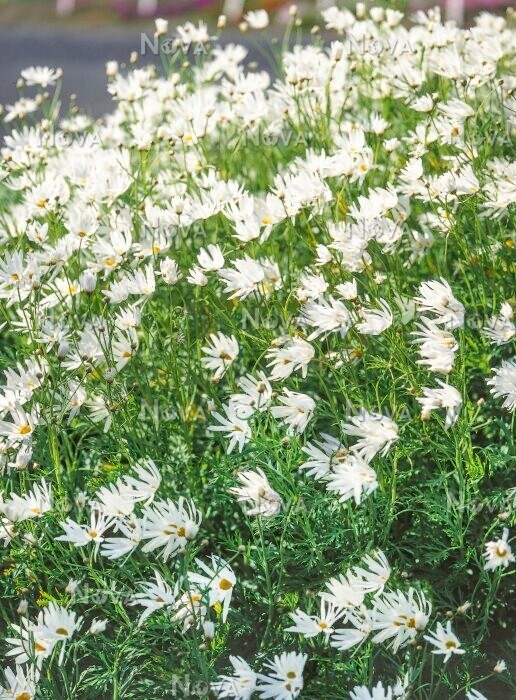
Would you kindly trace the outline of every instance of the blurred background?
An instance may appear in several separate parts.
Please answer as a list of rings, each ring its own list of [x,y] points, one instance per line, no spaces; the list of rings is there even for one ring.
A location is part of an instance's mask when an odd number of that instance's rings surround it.
[[[289,17],[289,8],[293,1],[271,0],[0,0],[0,104],[10,104],[18,98],[16,83],[21,70],[29,66],[43,65],[64,70],[63,94],[65,99],[77,92],[79,105],[94,116],[100,116],[110,108],[110,97],[106,91],[105,65],[108,60],[127,62],[132,51],[140,51],[142,31],[152,38],[155,17],[168,18],[171,34],[178,23],[205,21],[213,31],[221,14],[228,18],[223,43],[238,41],[248,45],[251,59],[261,60],[255,37],[240,33],[238,27],[247,11],[266,8],[271,18],[270,26],[261,33],[259,41],[265,43],[281,33]],[[367,5],[378,5],[409,12],[441,5],[444,17],[467,25],[475,15],[484,10],[502,14],[511,3],[503,0],[391,0],[363,3]],[[298,13],[309,36],[309,29],[315,22],[319,23],[318,10],[333,5],[353,9],[357,4],[351,0],[298,0]],[[151,54],[139,61],[157,60]]]

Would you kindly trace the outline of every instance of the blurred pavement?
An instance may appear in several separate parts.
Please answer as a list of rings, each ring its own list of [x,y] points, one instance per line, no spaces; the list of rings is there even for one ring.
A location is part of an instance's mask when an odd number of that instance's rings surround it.
[[[24,68],[32,66],[62,67],[64,74],[62,100],[63,109],[66,110],[70,94],[77,94],[77,104],[93,117],[99,117],[113,109],[111,97],[107,92],[107,81],[105,73],[105,65],[108,60],[128,63],[132,51],[140,51],[142,30],[152,42],[153,23],[149,23],[148,29],[139,27],[118,29],[100,30],[90,28],[67,30],[51,28],[34,28],[0,27],[0,104],[10,104],[17,99],[16,82]],[[223,33],[221,44],[236,42],[246,45],[249,51],[246,61],[256,61],[263,70],[268,67],[259,50],[249,45],[249,39],[239,32],[230,30]],[[161,60],[147,49],[146,55],[139,58],[139,64],[144,65],[153,62],[159,65]]]
[[[48,28],[47,29],[0,27],[0,104],[7,104],[17,99],[16,82],[20,75],[20,71],[29,66],[48,66],[54,68],[60,67],[64,70],[63,91],[63,107],[67,104],[70,94],[75,93],[78,97],[78,105],[97,118],[112,109],[111,97],[107,92],[106,85],[105,64],[109,59],[127,63],[132,50],[139,51],[141,29],[131,29],[103,31],[88,29],[81,32],[76,30],[70,31]],[[149,53],[140,59],[142,63],[160,60]]]

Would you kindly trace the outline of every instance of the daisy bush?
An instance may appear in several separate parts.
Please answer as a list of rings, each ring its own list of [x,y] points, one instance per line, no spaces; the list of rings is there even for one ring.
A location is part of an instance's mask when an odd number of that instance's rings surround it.
[[[406,18],[398,11],[358,6],[355,14],[331,6],[303,42],[294,6],[283,42],[259,44],[270,66],[265,70],[249,62],[244,46],[218,43],[203,23],[174,28],[159,19],[147,42],[160,47],[160,68],[135,54],[128,65],[107,64],[113,111],[95,123],[73,101],[69,109],[60,105],[61,71],[32,66],[21,73],[19,101],[5,106],[0,185],[1,388],[0,392],[1,698],[11,700],[188,697],[365,700],[514,698],[515,686],[510,672],[514,557],[510,532],[516,502],[511,457],[516,402],[514,232],[516,194],[514,32],[505,18],[482,14],[468,30],[442,20],[438,9]],[[250,13],[241,27],[251,43],[269,23],[266,12]]]

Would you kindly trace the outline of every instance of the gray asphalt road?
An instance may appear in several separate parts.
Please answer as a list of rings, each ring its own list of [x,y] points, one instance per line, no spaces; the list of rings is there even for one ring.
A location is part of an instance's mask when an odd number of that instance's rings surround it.
[[[105,63],[109,60],[128,61],[131,51],[140,49],[140,30],[111,31],[107,32],[88,29],[84,33],[68,31],[0,28],[0,103],[5,104],[17,99],[16,81],[22,69],[34,65],[43,65],[55,68],[60,67],[64,70],[63,93],[66,100],[72,92],[78,94],[78,103],[91,114],[98,117],[111,109],[111,98],[106,89]],[[153,59],[152,55],[141,60],[147,62]]]
[[[67,101],[71,93],[77,94],[79,105],[96,118],[112,109],[111,98],[106,89],[105,63],[109,60],[127,62],[132,51],[141,51],[141,29],[101,30],[90,29],[69,31],[40,28],[14,28],[0,27],[0,104],[11,104],[17,97],[16,82],[21,70],[29,66],[45,65],[54,68],[60,67],[64,70],[63,97]],[[266,66],[259,52],[249,47],[249,60],[256,60],[262,67]],[[238,41],[242,44],[242,35],[229,32],[224,38],[225,43]],[[140,63],[159,62],[159,58],[149,52],[139,59]],[[152,41],[152,23],[149,28],[149,37]]]

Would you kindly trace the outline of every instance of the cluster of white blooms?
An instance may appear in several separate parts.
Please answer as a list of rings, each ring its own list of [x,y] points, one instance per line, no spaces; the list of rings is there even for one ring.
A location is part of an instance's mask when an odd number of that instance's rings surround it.
[[[502,264],[500,251],[514,247],[509,237],[516,196],[516,165],[503,149],[491,148],[480,128],[485,115],[512,134],[516,126],[515,81],[509,70],[516,37],[505,19],[483,13],[468,30],[442,20],[438,9],[416,12],[410,25],[399,11],[359,5],[355,12],[328,6],[322,13],[324,27],[336,40],[284,45],[277,77],[246,64],[247,49],[236,44],[214,45],[204,22],[177,27],[179,44],[209,46],[201,61],[169,62],[162,76],[154,66],[106,66],[114,110],[96,123],[75,108],[64,118],[57,113],[61,70],[35,66],[22,72],[20,98],[2,112],[9,129],[0,152],[0,291],[3,382],[0,387],[0,474],[7,478],[0,494],[0,541],[7,547],[55,548],[110,573],[144,562],[128,606],[140,608],[136,631],[159,610],[192,638],[210,640],[235,617],[234,589],[250,573],[237,559],[248,546],[232,539],[230,554],[213,536],[199,556],[200,525],[224,497],[235,510],[213,520],[223,529],[234,515],[257,531],[265,551],[264,527],[284,526],[278,546],[283,546],[302,509],[296,487],[331,507],[364,519],[386,493],[387,536],[419,445],[448,440],[455,455],[468,451],[468,474],[475,489],[477,448],[471,442],[483,404],[505,416],[516,409],[514,297],[484,283]],[[429,625],[433,610],[425,584],[384,590],[392,572],[384,552],[378,550],[327,583],[315,613],[296,608],[286,632],[319,639],[340,651],[384,643],[390,654],[413,642]],[[78,614],[52,600],[33,619],[23,616],[7,640],[17,668],[6,670],[0,697],[34,700],[43,661],[64,660],[68,642],[83,623]],[[182,434],[192,451],[188,486],[176,493],[144,449],[135,457],[126,438],[142,381],[152,399],[177,394],[177,417],[169,433]],[[306,653],[259,649],[259,674],[240,656],[229,657],[234,671],[210,685],[216,697],[294,699],[302,692]],[[482,577],[501,576],[514,560],[507,528],[499,540],[486,541]],[[437,621],[425,639],[446,661],[465,652],[450,623]],[[92,445],[112,438],[121,463],[116,477],[95,482],[101,458]],[[408,681],[353,688],[351,700],[403,698]],[[266,566],[268,609],[266,644],[284,581],[273,586]],[[261,10],[246,13],[241,31],[266,29],[269,14]],[[213,455],[231,465],[232,487],[210,468]],[[71,494],[89,470],[91,480],[71,506]],[[467,357],[470,347],[486,351],[474,367]],[[157,20],[156,38],[168,34],[168,22]],[[93,619],[89,632],[102,633],[106,621]],[[466,322],[482,313],[480,333]],[[467,698],[484,697],[472,689]]]
[[[391,647],[395,651],[409,643],[417,634],[426,628],[433,608],[423,594],[410,587],[407,593],[399,590],[385,592],[384,589],[391,575],[391,569],[383,552],[380,550],[364,558],[361,566],[354,567],[338,577],[330,579],[326,585],[327,591],[320,594],[321,606],[319,614],[310,616],[300,610],[290,615],[295,623],[285,631],[299,633],[309,638],[323,633],[333,647],[343,651],[362,644],[371,635],[372,643],[380,643],[388,640]],[[368,595],[372,596],[372,606],[367,609],[365,602]],[[351,626],[345,627],[335,627],[338,621]]]
[[[346,434],[360,439],[348,449],[337,439],[327,434],[322,434],[323,441],[308,442],[302,450],[312,458],[299,467],[307,470],[308,474],[327,483],[327,490],[338,494],[342,503],[353,497],[357,505],[361,502],[362,497],[371,494],[378,486],[375,470],[369,464],[377,453],[384,456],[393,442],[398,439],[398,425],[386,416],[361,409],[359,413],[342,426],[342,431]]]
[[[208,619],[208,610],[213,607],[220,609],[222,613],[222,622],[226,621],[236,580],[235,575],[230,565],[224,560],[212,554],[210,566],[200,559],[196,559],[197,566],[205,573],[188,572],[184,582],[186,590],[181,591],[178,581],[173,590],[156,569],[154,573],[155,583],[149,582],[142,582],[140,586],[142,590],[134,595],[129,604],[146,608],[139,618],[139,626],[143,623],[149,615],[158,610],[170,607],[173,612],[173,621],[183,621],[183,629],[186,630],[193,626],[202,628],[207,639],[213,637],[214,631],[214,623]]]
[[[76,547],[84,547],[93,542],[95,555],[99,550],[102,556],[113,560],[132,553],[138,545],[143,544],[142,550],[149,553],[159,548],[164,561],[177,554],[196,536],[202,519],[201,514],[192,502],[180,497],[177,503],[170,500],[153,501],[161,482],[161,476],[154,462],[149,459],[133,468],[134,475],[121,477],[107,487],[103,487],[97,491],[90,503],[91,508],[89,522],[81,525],[70,518],[60,524],[66,533],[58,537],[60,541],[72,543]],[[139,502],[145,505],[139,518],[135,512],[135,508]],[[120,532],[120,536],[107,536],[110,530],[115,535]]]
[[[297,697],[303,688],[303,671],[307,658],[306,654],[299,654],[295,652],[283,652],[272,660],[264,663],[268,673],[255,673],[243,658],[231,656],[230,661],[234,670],[234,676],[221,676],[220,680],[211,685],[211,689],[217,698],[236,698],[240,700],[249,700],[254,692],[258,692],[260,698],[277,698],[292,699]]]

